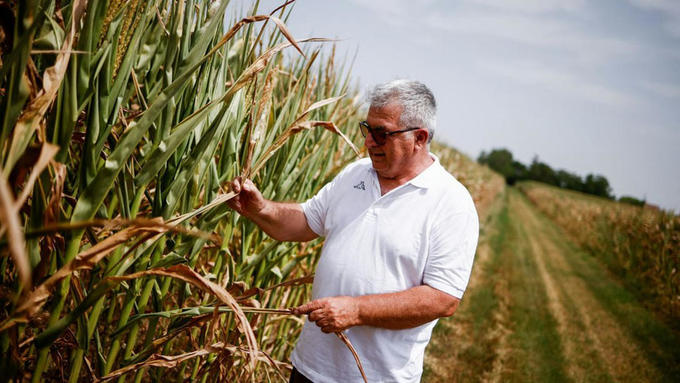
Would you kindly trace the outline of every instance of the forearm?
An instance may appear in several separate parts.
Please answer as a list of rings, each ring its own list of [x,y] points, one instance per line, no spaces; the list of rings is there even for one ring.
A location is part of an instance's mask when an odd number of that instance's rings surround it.
[[[459,299],[441,291],[426,285],[422,285],[400,292],[360,296],[356,297],[340,296],[321,298],[292,309],[293,314],[308,314],[308,319],[314,322],[326,333],[342,331],[347,328],[361,325],[392,329],[401,329],[412,328],[426,323],[438,318],[453,315],[459,303]]]
[[[288,241],[305,242],[319,236],[310,229],[300,204],[277,202],[265,199],[252,181],[248,179],[244,180],[240,177],[236,177],[230,184],[230,188],[236,195],[227,202],[229,206],[243,216],[252,221],[273,238],[282,241]]]
[[[282,241],[297,241],[301,242],[308,241],[317,237],[315,233],[309,229],[305,216],[300,204],[294,203],[288,203],[265,200],[265,206],[256,214],[249,214],[245,216],[252,221],[266,233],[273,238]]]
[[[422,285],[404,291],[384,294],[367,295],[355,297],[358,307],[358,325],[362,325],[393,329],[399,329],[412,328],[429,322],[435,319],[453,315],[458,305],[459,300],[445,293],[426,285]]]

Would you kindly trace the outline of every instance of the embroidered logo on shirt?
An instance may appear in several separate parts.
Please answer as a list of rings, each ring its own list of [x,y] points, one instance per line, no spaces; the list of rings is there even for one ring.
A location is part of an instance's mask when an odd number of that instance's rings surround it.
[[[353,186],[353,188],[363,190],[367,190],[365,189],[365,185],[364,181],[362,181],[358,184]]]

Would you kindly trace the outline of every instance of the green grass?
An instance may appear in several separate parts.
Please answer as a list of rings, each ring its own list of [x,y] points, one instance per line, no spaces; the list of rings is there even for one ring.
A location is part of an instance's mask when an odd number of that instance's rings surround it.
[[[584,281],[603,307],[610,312],[637,342],[640,349],[661,372],[665,381],[675,381],[680,375],[680,338],[676,332],[667,326],[651,312],[645,309],[643,305],[638,301],[638,295],[628,290],[628,284],[619,283],[601,263],[597,258],[582,250],[571,241],[565,241],[566,234],[545,216],[541,215],[542,222],[551,229],[546,231],[557,243],[563,246],[563,250],[573,255],[567,259],[575,271],[576,275]]]
[[[548,298],[542,281],[538,278],[539,272],[528,247],[528,234],[523,229],[520,222],[514,219],[509,221],[505,228],[508,232],[508,239],[502,259],[503,267],[509,269],[509,293],[511,297],[510,312],[510,319],[512,326],[511,344],[516,351],[512,353],[511,360],[512,367],[506,370],[508,375],[502,377],[502,381],[511,381],[524,382],[530,381],[541,382],[560,382],[568,381],[563,367],[565,363],[561,348],[561,344],[556,322],[548,308]],[[509,193],[518,193],[511,189]]]
[[[428,352],[438,357],[455,354],[451,359],[456,364],[450,377],[450,381],[480,381],[491,371],[498,356],[499,338],[494,330],[499,324],[498,312],[501,308],[501,300],[506,298],[509,308],[504,325],[509,327],[510,364],[503,367],[504,375],[500,377],[502,381],[524,382],[529,381],[561,382],[567,380],[563,367],[564,363],[556,323],[548,308],[548,299],[541,281],[536,278],[538,272],[527,247],[527,239],[519,224],[513,220],[506,195],[503,207],[488,225],[488,238],[491,254],[484,264],[476,264],[483,269],[475,288],[467,292],[459,310],[454,317],[441,320],[433,333],[433,338],[450,336],[451,330],[446,321],[454,321],[466,331],[464,341],[453,338],[446,341],[438,340]],[[426,364],[422,381],[429,381],[435,378],[431,367]]]
[[[621,337],[607,340],[617,342],[634,342],[635,354],[651,363],[650,367],[660,372],[662,381],[676,381],[680,373],[680,339],[677,333],[644,307],[626,285],[614,276],[600,258],[594,257],[574,243],[559,226],[538,211],[528,213],[535,214],[537,221],[523,222],[520,209],[534,209],[529,201],[515,189],[508,189],[505,205],[488,225],[488,231],[482,239],[492,249],[488,257],[474,267],[482,267],[473,288],[469,289],[456,315],[440,321],[433,334],[433,346],[427,351],[440,363],[451,363],[450,367],[438,369],[426,363],[423,381],[480,381],[488,379],[515,382],[561,382],[576,378],[594,382],[611,382],[617,367],[605,364],[613,362],[591,343],[599,334],[588,333],[593,329],[577,313],[584,309],[584,304],[596,304],[597,310],[616,322]],[[537,263],[539,256],[544,256],[550,252],[559,252],[556,256],[565,258],[566,264],[551,262],[552,257],[545,258],[545,269],[556,287],[558,303],[566,313],[564,329],[560,328],[551,310],[552,305]],[[569,288],[570,281],[581,282],[593,299],[584,301]],[[568,360],[563,350],[563,342],[569,342],[577,348]],[[499,324],[507,329],[507,336],[501,343],[495,333]],[[649,377],[645,371],[635,370],[639,378]],[[537,241],[538,247],[531,246],[531,240]]]
[[[466,296],[467,310],[465,314],[471,323],[471,336],[474,341],[461,351],[460,359],[467,366],[464,371],[465,380],[476,380],[492,369],[496,354],[495,349],[497,345],[498,339],[486,335],[497,325],[495,313],[500,307],[499,297],[497,293],[497,284],[507,277],[502,266],[502,248],[505,241],[507,231],[503,229],[509,224],[507,202],[493,222],[494,229],[490,230],[491,238],[489,239],[492,252],[487,264],[480,265],[483,269],[483,279],[476,289],[472,291]]]
[[[680,302],[677,298],[680,293],[680,278],[678,262],[680,258],[680,217],[670,212],[659,211],[652,207],[638,207],[576,192],[561,189],[535,182],[523,182],[516,185],[532,202],[543,213],[564,230],[562,234],[571,239],[581,248],[602,261],[613,275],[648,308],[677,333],[680,332]]]
[[[428,346],[428,355],[444,359],[449,358],[455,353],[455,364],[450,379],[454,381],[478,381],[486,372],[490,371],[493,365],[497,343],[497,339],[487,336],[496,324],[493,313],[499,308],[499,301],[494,287],[502,277],[499,274],[500,270],[499,259],[505,236],[505,230],[498,230],[498,226],[507,224],[508,220],[507,205],[502,195],[497,202],[502,204],[500,211],[489,216],[484,230],[480,234],[480,244],[486,240],[493,249],[488,259],[482,264],[478,254],[474,268],[481,268],[481,272],[476,277],[480,279],[475,289],[468,289],[456,313],[453,317],[441,319],[433,331],[432,337],[434,341]],[[436,376],[429,363],[425,362],[423,374],[423,382],[435,380]],[[466,329],[465,337],[467,341],[463,341],[454,337],[452,326],[462,326]]]

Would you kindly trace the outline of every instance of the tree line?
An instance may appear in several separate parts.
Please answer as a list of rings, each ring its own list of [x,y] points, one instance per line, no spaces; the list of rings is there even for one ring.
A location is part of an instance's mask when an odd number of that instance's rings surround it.
[[[588,174],[584,177],[562,169],[555,170],[547,164],[534,157],[532,161],[528,166],[514,159],[512,154],[508,149],[493,149],[488,152],[482,151],[478,158],[478,162],[488,166],[505,177],[507,183],[512,186],[516,181],[527,180],[538,181],[558,187],[577,191],[610,199],[615,199],[610,184],[605,176],[597,174]],[[628,196],[622,196],[619,201],[637,205],[644,205],[646,201]]]

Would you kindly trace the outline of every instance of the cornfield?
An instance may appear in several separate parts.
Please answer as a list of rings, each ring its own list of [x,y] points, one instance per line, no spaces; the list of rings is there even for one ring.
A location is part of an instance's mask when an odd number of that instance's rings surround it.
[[[285,309],[305,301],[320,241],[298,244],[276,242],[229,210],[224,202],[234,195],[224,186],[237,175],[252,177],[269,199],[301,201],[311,196],[357,153],[351,141],[359,136],[355,128],[346,137],[338,127],[356,126],[358,114],[348,68],[320,50],[321,38],[295,42],[283,22],[291,10],[287,4],[270,13],[258,14],[256,4],[246,17],[226,20],[227,1],[161,0],[62,1],[30,0],[0,3],[3,13],[0,78],[2,118],[0,138],[0,213],[2,217],[0,251],[0,370],[4,379],[40,381],[158,381],[167,377],[192,380],[249,381],[283,380],[288,365],[285,361],[302,323]]]
[[[598,257],[616,274],[633,282],[646,300],[652,303],[654,309],[668,317],[672,322],[680,318],[680,216],[648,207],[644,208],[585,195],[580,193],[563,190],[533,182],[519,183],[519,188],[540,210],[557,223],[580,245]]]
[[[159,381],[166,379],[212,381],[283,381],[291,366],[286,362],[303,323],[286,309],[307,301],[321,241],[298,244],[277,242],[227,208],[225,202],[234,195],[226,185],[235,176],[251,177],[269,199],[302,201],[310,197],[359,154],[353,142],[359,142],[357,93],[346,64],[336,62],[334,50],[322,50],[323,39],[294,40],[284,24],[291,10],[287,3],[269,13],[257,13],[257,2],[245,17],[226,17],[228,1],[118,0],[32,0],[0,3],[3,19],[0,31],[0,101],[2,128],[0,135],[0,374],[3,381]],[[441,144],[432,147],[446,166],[468,186],[480,208],[486,207],[503,185],[501,178]]]

